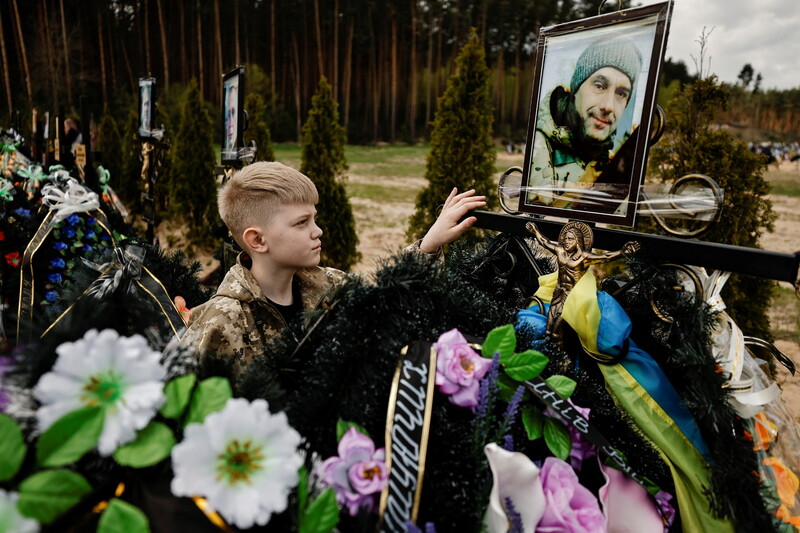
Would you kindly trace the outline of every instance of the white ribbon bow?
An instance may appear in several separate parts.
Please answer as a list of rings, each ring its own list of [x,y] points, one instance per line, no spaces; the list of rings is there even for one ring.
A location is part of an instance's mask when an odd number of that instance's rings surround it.
[[[63,189],[53,185],[47,185],[42,190],[42,202],[49,207],[51,211],[55,211],[56,220],[62,220],[73,213],[88,212],[99,208],[99,202],[98,195],[86,187],[73,180],[68,180]]]

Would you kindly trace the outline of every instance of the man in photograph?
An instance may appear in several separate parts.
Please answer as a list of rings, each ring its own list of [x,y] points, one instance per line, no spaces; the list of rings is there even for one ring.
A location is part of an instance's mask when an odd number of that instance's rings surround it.
[[[568,86],[560,85],[547,94],[539,105],[530,171],[528,200],[553,207],[592,209],[581,201],[581,195],[570,194],[562,195],[563,188],[586,188],[583,184],[609,181],[602,179],[603,169],[632,131],[617,133],[621,117],[631,103],[634,87],[642,68],[642,56],[635,44],[627,37],[603,38],[594,41],[580,54]],[[627,193],[628,178],[615,173],[610,189],[624,189],[623,198]]]
[[[225,107],[226,128],[225,137],[225,152],[230,158],[235,158],[237,145],[238,123],[237,107],[238,103],[238,85],[232,84],[227,87],[227,91]]]

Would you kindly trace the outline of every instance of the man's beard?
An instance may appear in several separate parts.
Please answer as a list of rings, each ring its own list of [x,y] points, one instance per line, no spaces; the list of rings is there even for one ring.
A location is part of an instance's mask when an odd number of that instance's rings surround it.
[[[562,89],[562,91],[554,91],[555,100],[551,104],[551,115],[557,125],[567,127],[571,134],[571,150],[575,156],[586,162],[592,161],[607,162],[609,158],[609,152],[613,146],[613,130],[605,140],[600,140],[588,135],[585,130],[585,122],[577,111],[573,96]]]

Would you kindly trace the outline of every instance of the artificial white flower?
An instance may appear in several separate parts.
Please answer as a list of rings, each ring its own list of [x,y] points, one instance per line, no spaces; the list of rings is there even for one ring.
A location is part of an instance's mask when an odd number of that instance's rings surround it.
[[[146,426],[164,402],[163,383],[165,372],[159,363],[161,353],[151,350],[143,336],[122,337],[115,330],[107,329],[100,332],[92,328],[80,340],[61,344],[57,349],[58,358],[51,371],[43,375],[33,390],[34,396],[42,405],[37,412],[39,427],[43,432],[65,414],[85,406],[102,406],[105,410],[104,426],[98,444],[98,451],[105,456],[112,454],[119,446],[133,440],[138,430]]]
[[[24,517],[19,512],[17,508],[17,502],[19,495],[15,492],[10,492],[0,489],[0,533],[35,533],[39,531],[39,525],[35,520]]]
[[[171,484],[172,493],[178,496],[204,496],[211,507],[229,522],[243,529],[268,523],[272,513],[285,511],[289,493],[298,481],[298,470],[304,461],[297,450],[302,437],[289,425],[285,413],[270,414],[265,400],[229,399],[221,411],[208,415],[202,424],[191,424],[186,428],[183,441],[174,447],[172,451],[174,477]]]

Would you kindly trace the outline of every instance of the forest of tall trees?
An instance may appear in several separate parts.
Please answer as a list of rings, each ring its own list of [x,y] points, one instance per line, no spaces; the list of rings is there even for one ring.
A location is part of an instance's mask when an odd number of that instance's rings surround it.
[[[238,64],[258,65],[266,75],[265,91],[275,140],[297,139],[314,91],[323,75],[330,81],[350,142],[411,141],[424,136],[459,49],[474,26],[487,52],[487,62],[492,72],[492,100],[495,111],[495,135],[522,137],[527,122],[535,45],[540,27],[596,14],[601,0],[493,0],[281,0],[188,0],[184,1],[146,0],[29,1],[9,0],[0,4],[0,46],[2,69],[0,119],[5,125],[19,113],[23,133],[33,107],[56,114],[77,113],[78,95],[86,95],[96,118],[107,108],[120,118],[123,108],[134,103],[138,78],[152,74],[162,88],[196,79],[204,98],[216,106],[220,98],[221,75]]]

